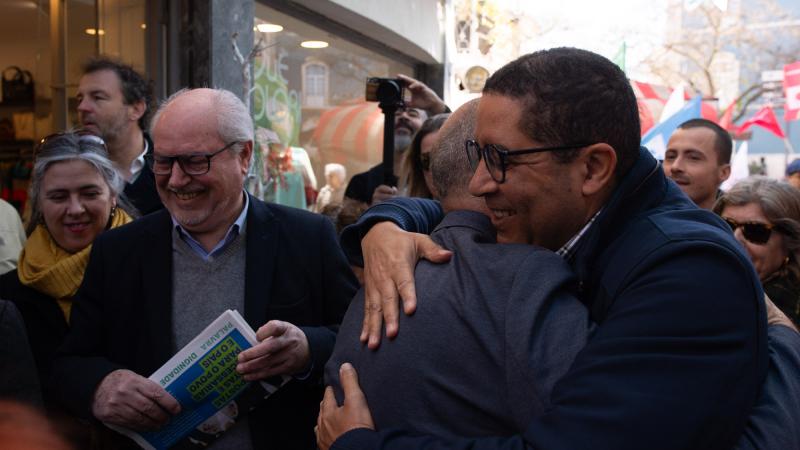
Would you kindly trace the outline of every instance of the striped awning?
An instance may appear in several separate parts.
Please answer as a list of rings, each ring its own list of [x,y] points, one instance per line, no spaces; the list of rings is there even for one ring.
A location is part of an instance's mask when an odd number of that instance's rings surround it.
[[[325,154],[329,162],[348,163],[366,163],[369,159],[380,160],[383,143],[383,133],[384,117],[376,102],[359,102],[339,106],[327,110],[321,114],[312,138],[319,150]]]

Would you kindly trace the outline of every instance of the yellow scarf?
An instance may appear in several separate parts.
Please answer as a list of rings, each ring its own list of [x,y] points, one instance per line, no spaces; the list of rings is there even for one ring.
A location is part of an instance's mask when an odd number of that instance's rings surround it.
[[[66,251],[58,246],[44,226],[38,225],[29,237],[20,255],[18,263],[18,275],[22,284],[32,288],[56,300],[61,308],[67,321],[69,322],[72,303],[71,299],[75,294],[82,281],[85,269],[88,261],[91,245],[73,254]],[[121,209],[117,209],[111,220],[110,228],[115,228],[132,221],[131,217]]]

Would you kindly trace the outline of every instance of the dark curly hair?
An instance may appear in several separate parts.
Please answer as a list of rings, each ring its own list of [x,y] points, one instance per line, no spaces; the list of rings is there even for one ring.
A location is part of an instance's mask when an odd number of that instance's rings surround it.
[[[90,58],[82,67],[82,71],[83,75],[105,70],[113,71],[117,75],[120,80],[124,99],[126,104],[130,105],[140,101],[144,102],[145,108],[145,112],[138,121],[139,126],[142,130],[146,130],[152,110],[152,103],[153,99],[152,92],[151,83],[147,80],[130,66],[121,62],[105,56]]]
[[[518,128],[530,138],[544,145],[560,146],[587,142],[607,144],[614,148],[618,160],[616,170],[617,177],[624,175],[631,168],[638,157],[641,139],[638,107],[634,92],[623,71],[608,59],[586,50],[562,47],[539,51],[525,55],[499,69],[486,82],[483,93],[500,95],[519,100],[525,106]],[[553,158],[562,163],[572,162],[580,150],[552,152]]]

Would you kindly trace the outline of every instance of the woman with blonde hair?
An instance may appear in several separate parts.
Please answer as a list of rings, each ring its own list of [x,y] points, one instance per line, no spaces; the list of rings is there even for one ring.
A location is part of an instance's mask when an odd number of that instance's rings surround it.
[[[735,236],[746,250],[761,281],[766,295],[797,325],[800,318],[800,191],[787,183],[760,176],[755,176],[739,182],[717,200],[714,209],[732,228]]]

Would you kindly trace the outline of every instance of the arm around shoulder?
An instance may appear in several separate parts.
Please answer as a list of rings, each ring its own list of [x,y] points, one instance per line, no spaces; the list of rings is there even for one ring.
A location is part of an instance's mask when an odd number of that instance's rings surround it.
[[[429,234],[442,219],[443,213],[440,204],[434,200],[419,198],[396,197],[370,207],[359,219],[355,224],[345,227],[341,235],[341,245],[349,261],[354,265],[363,266],[363,257],[361,253],[361,240],[374,225],[380,222],[390,221],[396,224],[405,231]]]

